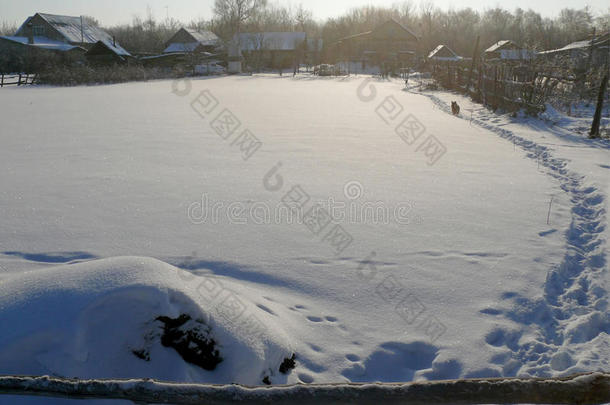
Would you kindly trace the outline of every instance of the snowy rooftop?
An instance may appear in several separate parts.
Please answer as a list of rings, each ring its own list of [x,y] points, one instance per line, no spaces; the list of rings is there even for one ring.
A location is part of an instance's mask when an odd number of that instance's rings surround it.
[[[104,40],[100,40],[95,44],[100,44],[104,46],[109,49],[109,50],[122,57],[126,56],[130,56],[132,55],[113,41]]]
[[[176,35],[175,35],[165,44],[166,48],[162,53],[192,52],[196,50],[198,46],[215,46],[220,45],[220,39],[217,35],[210,31],[199,31],[185,28],[181,28]],[[184,41],[184,36],[180,37],[179,34],[184,33],[188,34],[191,40]]]
[[[514,44],[511,40],[502,40],[497,42],[484,51],[487,52],[494,52],[498,50],[507,45],[511,44],[515,45]]]
[[[584,49],[588,48],[592,45],[590,40],[583,40],[581,41],[577,41],[569,44],[561,48],[550,50],[540,52],[540,54],[550,54],[569,51],[573,50]]]
[[[217,35],[210,31],[204,31],[202,32],[190,29],[185,29],[190,35],[200,43],[204,45],[215,45],[220,40]]]
[[[445,45],[441,44],[436,47],[428,56],[428,58],[448,59],[455,60],[460,59],[460,58],[452,49]],[[442,50],[444,53],[448,53],[452,56],[448,56],[441,54]]]
[[[55,28],[65,39],[68,43],[84,43],[93,44],[101,40],[107,46],[112,49],[118,54],[124,56],[130,56],[130,54],[118,44],[114,45],[112,36],[100,28],[91,25],[79,17],[58,15],[42,13],[36,13],[42,18]],[[29,17],[20,28],[17,32],[19,33],[23,28],[33,17]]]
[[[264,32],[260,33],[241,33],[239,38],[242,51],[248,51],[264,49],[266,50],[287,51],[293,50],[306,39],[306,34],[303,32]]]

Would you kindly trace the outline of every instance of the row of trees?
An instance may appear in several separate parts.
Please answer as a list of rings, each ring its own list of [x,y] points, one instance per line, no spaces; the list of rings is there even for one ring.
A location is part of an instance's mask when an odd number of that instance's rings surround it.
[[[159,52],[167,40],[182,26],[202,30],[211,30],[225,40],[231,39],[235,32],[286,31],[306,31],[309,37],[323,39],[326,45],[346,36],[370,30],[378,24],[390,18],[396,19],[420,35],[422,39],[420,51],[425,52],[442,43],[447,44],[459,54],[469,56],[477,36],[481,35],[482,47],[503,39],[511,39],[528,48],[537,50],[558,48],[570,42],[585,38],[595,30],[600,32],[609,30],[610,18],[610,9],[596,16],[590,8],[575,9],[565,8],[554,18],[542,17],[538,12],[518,8],[512,12],[496,6],[481,12],[469,8],[442,10],[428,0],[416,4],[410,0],[387,7],[366,6],[350,10],[342,16],[316,22],[312,13],[301,5],[295,7],[269,3],[265,0],[216,0],[214,6],[214,17],[209,20],[196,20],[185,23],[169,18],[159,21],[154,18],[152,11],[148,9],[145,18],[134,17],[131,23],[106,28],[126,49],[138,53]],[[0,34],[11,35],[17,29],[13,24],[1,23]]]

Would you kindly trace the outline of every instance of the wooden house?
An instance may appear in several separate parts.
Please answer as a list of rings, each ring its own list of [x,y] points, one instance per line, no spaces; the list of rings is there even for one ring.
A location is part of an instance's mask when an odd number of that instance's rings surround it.
[[[121,63],[127,61],[132,56],[117,43],[111,35],[98,27],[89,24],[80,17],[74,17],[41,13],[37,13],[33,16],[28,17],[17,31],[14,36],[0,37],[0,53],[4,54],[6,58],[12,58],[14,62],[36,60],[37,65],[46,61],[46,64],[52,56],[56,61],[68,62],[83,61],[93,61],[97,64],[102,63]]]
[[[242,33],[234,37],[233,43],[236,44],[246,65],[253,70],[284,68],[291,68],[296,64],[305,62],[310,55],[321,52],[322,45],[322,41],[318,40],[308,39],[305,32],[262,32],[258,33]]]
[[[484,51],[483,56],[487,61],[496,60],[518,60],[531,59],[532,54],[529,50],[524,49],[512,41],[510,40],[501,40],[492,45]]]
[[[71,45],[79,46],[88,50],[92,48],[100,41],[107,45],[120,50],[120,53],[127,55],[130,54],[114,41],[112,36],[100,28],[87,23],[87,21],[81,17],[76,17],[41,13],[37,13],[33,16],[28,18],[21,26],[14,36],[29,38],[30,37],[38,37],[60,42]]]
[[[342,38],[336,45],[334,52],[338,54],[339,60],[360,64],[363,69],[371,65],[379,67],[386,71],[396,71],[401,68],[407,67],[414,62],[419,38],[412,30],[392,18],[369,31]]]
[[[428,54],[427,58],[431,60],[438,61],[458,61],[463,59],[459,56],[449,47],[446,45],[442,44],[439,45],[433,50]]]
[[[184,28],[182,28],[167,41],[165,45],[164,54],[175,53],[204,53],[202,52],[214,53],[222,44],[220,39],[217,35],[210,31],[206,31],[202,32]]]
[[[541,58],[558,63],[566,63],[574,67],[578,67],[585,68],[588,63],[595,65],[600,65],[608,64],[610,53],[610,34],[607,32],[603,34],[587,39],[574,42],[557,49],[542,51],[537,54],[537,58]]]

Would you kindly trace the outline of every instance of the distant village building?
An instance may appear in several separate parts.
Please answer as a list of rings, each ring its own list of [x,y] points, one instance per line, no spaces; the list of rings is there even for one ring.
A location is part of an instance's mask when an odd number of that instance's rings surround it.
[[[486,60],[516,60],[531,59],[532,55],[530,51],[523,49],[517,44],[510,40],[502,40],[497,42],[485,50],[483,55]]]
[[[610,49],[610,34],[608,32],[590,39],[576,41],[557,49],[542,51],[537,54],[538,57],[557,62],[561,60],[568,63],[573,66],[582,65],[589,62],[596,65],[603,65],[609,63]]]
[[[338,41],[336,45],[340,60],[347,63],[351,71],[351,66],[359,67],[358,71],[367,71],[367,67],[375,67],[387,71],[396,72],[400,69],[408,67],[414,63],[419,38],[414,32],[394,19],[391,19],[369,31],[346,37]]]
[[[85,56],[88,61],[93,64],[99,65],[120,64],[129,62],[132,57],[128,52],[116,44],[116,42],[108,43],[100,40],[91,47]]]
[[[0,37],[0,52],[9,52],[18,57],[27,57],[43,55],[44,51],[57,54],[62,53],[73,55],[81,58],[100,54],[104,52],[110,55],[106,60],[125,61],[132,56],[114,41],[113,37],[103,30],[87,23],[84,18],[41,13],[37,13],[33,16],[28,17],[17,31],[14,36]],[[93,55],[88,53],[93,51]]]
[[[207,66],[212,62],[216,63],[220,59],[224,59],[224,57],[219,58],[218,54],[224,52],[222,41],[217,35],[210,31],[199,31],[185,28],[181,28],[165,43],[165,47],[162,54],[142,57],[140,59],[144,66],[151,67],[158,67],[170,69],[175,69],[175,68],[195,71],[198,67]]]
[[[458,61],[463,59],[459,56],[450,48],[446,45],[442,44],[439,45],[433,50],[428,54],[428,59],[438,61]]]
[[[214,53],[222,44],[220,39],[217,35],[210,31],[206,31],[202,32],[190,29],[182,28],[166,42],[163,53],[183,53],[187,52],[196,53],[206,52],[210,53]]]
[[[112,36],[100,28],[89,24],[81,17],[77,17],[47,14],[41,13],[37,13],[33,16],[28,18],[17,31],[15,36],[28,37],[32,35],[36,37],[43,37],[73,45],[80,46],[86,49],[91,49],[98,42],[102,42],[114,48],[120,49],[123,54],[130,54],[115,43]]]
[[[400,69],[408,67],[414,63],[419,37],[411,30],[392,18],[370,31],[349,36],[342,39],[338,42],[338,49],[333,50],[338,54],[341,61],[340,65],[348,73],[352,72],[373,73],[397,73]]]
[[[312,59],[312,55],[321,52],[323,44],[321,40],[308,39],[305,32],[261,32],[259,33],[241,33],[234,38],[233,43],[238,44],[239,52],[243,58],[244,63],[252,70],[259,70],[267,68],[277,69],[295,67],[295,64],[304,63],[308,60]]]

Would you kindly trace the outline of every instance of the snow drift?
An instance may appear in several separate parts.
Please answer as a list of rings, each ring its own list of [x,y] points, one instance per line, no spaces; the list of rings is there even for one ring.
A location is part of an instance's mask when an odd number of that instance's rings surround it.
[[[3,374],[47,374],[66,377],[95,378],[137,377],[190,382],[231,382],[256,385],[285,382],[285,375],[291,370],[293,354],[290,341],[280,326],[250,303],[247,297],[241,296],[213,279],[194,276],[163,262],[148,258],[122,257],[23,272],[4,280],[0,287],[0,356]]]

